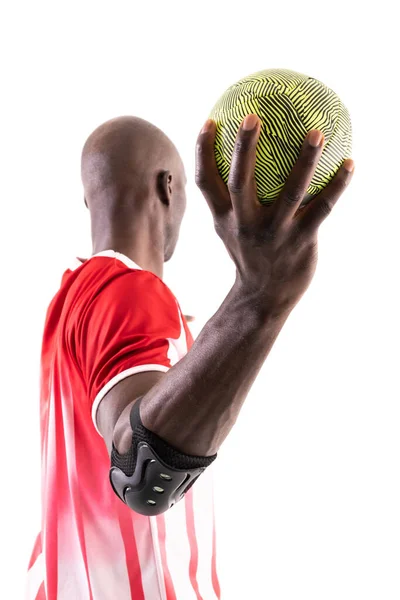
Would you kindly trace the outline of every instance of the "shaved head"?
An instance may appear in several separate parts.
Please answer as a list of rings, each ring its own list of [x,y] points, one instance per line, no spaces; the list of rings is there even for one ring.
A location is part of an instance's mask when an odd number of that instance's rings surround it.
[[[182,162],[177,150],[169,138],[158,128],[145,120],[131,116],[114,118],[101,125],[89,136],[82,151],[81,172],[86,198],[90,206],[90,201],[107,190],[111,192],[126,189],[133,186],[137,189],[146,188],[150,184],[155,172],[165,170],[179,170],[184,171]]]
[[[144,120],[130,115],[113,119],[101,125],[89,136],[83,148],[81,160],[81,174],[85,197],[85,204],[89,208],[91,217],[93,248],[97,251],[112,248],[131,256],[140,257],[142,264],[136,259],[138,265],[159,263],[154,255],[162,255],[165,262],[173,255],[186,205],[185,189],[186,177],[182,161],[176,148],[170,139],[159,128]]]

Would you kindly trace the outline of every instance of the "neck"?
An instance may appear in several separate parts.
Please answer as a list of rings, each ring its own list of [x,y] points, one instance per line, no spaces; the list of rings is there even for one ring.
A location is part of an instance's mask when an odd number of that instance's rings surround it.
[[[150,228],[149,223],[145,224],[142,219],[135,219],[135,223],[122,227],[109,224],[106,227],[102,226],[101,231],[97,231],[92,222],[92,234],[93,254],[110,249],[125,255],[138,265],[144,270],[150,271],[162,279],[163,278],[164,256],[164,241],[161,227],[157,228]]]

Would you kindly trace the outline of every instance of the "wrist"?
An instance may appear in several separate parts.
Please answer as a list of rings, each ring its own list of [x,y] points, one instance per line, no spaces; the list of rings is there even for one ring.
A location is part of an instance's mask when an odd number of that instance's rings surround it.
[[[267,291],[265,283],[263,287],[252,282],[245,281],[237,275],[235,283],[233,287],[234,292],[241,300],[249,311],[252,312],[259,322],[266,325],[286,321],[294,306],[285,306],[275,297]]]

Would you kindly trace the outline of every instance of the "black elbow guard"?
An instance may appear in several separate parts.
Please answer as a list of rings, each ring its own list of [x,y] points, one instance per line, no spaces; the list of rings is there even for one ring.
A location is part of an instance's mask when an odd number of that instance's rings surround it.
[[[112,443],[110,481],[114,491],[131,509],[138,513],[149,516],[161,514],[170,508],[181,499],[201,474],[216,458],[218,454],[208,457],[200,457],[183,454],[144,427],[140,417],[139,408],[141,397],[133,405],[130,416],[130,421],[132,429],[132,444],[130,450],[125,454],[121,455]]]

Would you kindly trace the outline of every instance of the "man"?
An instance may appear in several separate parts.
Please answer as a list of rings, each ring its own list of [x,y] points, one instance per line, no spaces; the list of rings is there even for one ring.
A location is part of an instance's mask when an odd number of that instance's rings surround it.
[[[214,158],[215,123],[207,121],[197,143],[196,179],[213,214],[216,229],[236,266],[236,279],[225,301],[194,342],[177,301],[162,280],[164,263],[173,255],[186,205],[184,167],[175,147],[161,131],[143,120],[131,117],[116,118],[100,126],[88,139],[82,153],[82,178],[92,226],[93,256],[80,260],[64,273],[60,289],[48,309],[43,339],[41,397],[42,483],[42,526],[30,560],[28,576],[28,600],[200,600],[221,598],[216,565],[211,463],[237,418],[247,394],[284,323],[310,283],[317,263],[317,230],[349,182],[354,163],[348,159],[325,190],[304,207],[300,206],[322,151],[323,137],[318,131],[311,131],[277,201],[269,208],[257,202],[254,169],[260,123],[256,115],[248,115],[238,133],[228,186],[219,177]],[[179,496],[167,480],[187,473]],[[154,464],[159,470],[158,486],[153,483],[142,498],[140,492],[156,474]],[[244,483],[239,474],[236,486],[243,490]],[[142,483],[135,487],[131,480],[137,475]],[[143,450],[152,459],[142,462]],[[158,497],[165,507],[158,511]]]

